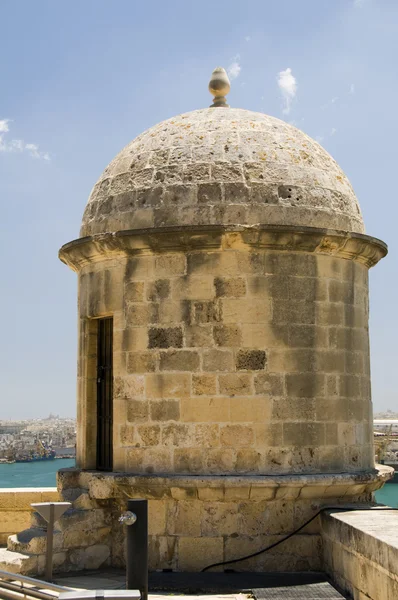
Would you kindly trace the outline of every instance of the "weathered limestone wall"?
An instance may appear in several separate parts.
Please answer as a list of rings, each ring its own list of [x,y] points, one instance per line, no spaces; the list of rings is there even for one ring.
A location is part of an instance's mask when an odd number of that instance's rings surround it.
[[[8,537],[30,526],[32,512],[31,503],[54,501],[59,501],[59,497],[57,488],[5,488],[0,490],[0,545],[6,545]]]
[[[80,370],[78,465],[84,468],[95,468],[95,321],[91,318],[114,315],[114,470],[138,473],[223,474],[256,474],[338,472],[359,472],[373,467],[372,412],[370,397],[368,332],[368,268],[363,264],[333,256],[300,252],[249,251],[223,248],[214,250],[148,254],[84,266],[79,276],[80,334]]]
[[[377,507],[369,510],[350,512],[330,512],[322,514],[321,527],[324,555],[324,568],[339,587],[350,594],[354,600],[396,600],[398,596],[398,514],[396,510],[387,507],[383,508]]]
[[[387,253],[384,244],[365,236],[307,228],[250,227],[187,227],[109,234],[73,241],[61,250],[60,257],[79,274],[79,368],[77,469],[59,473],[59,490],[65,500],[77,499],[72,512],[65,518],[61,541],[66,560],[62,569],[75,568],[93,559],[117,566],[124,565],[124,532],[118,520],[128,497],[149,499],[150,569],[198,570],[206,564],[230,559],[270,544],[310,518],[320,506],[371,501],[372,491],[383,485],[383,477],[374,468],[368,334],[368,269]],[[96,473],[96,318],[114,316],[113,376],[113,473]],[[313,522],[308,529],[274,552],[237,566],[243,570],[303,570],[320,568],[321,544],[319,523]]]
[[[238,558],[270,544],[291,532],[313,516],[321,506],[332,506],[355,502],[370,502],[372,491],[382,485],[383,479],[372,474],[350,475],[308,475],[271,477],[245,476],[218,477],[214,476],[158,476],[87,472],[76,469],[64,469],[58,473],[58,485],[62,499],[75,501],[73,510],[60,520],[62,535],[58,545],[67,553],[67,561],[61,566],[63,570],[76,569],[86,561],[102,560],[116,567],[125,566],[125,529],[117,520],[126,509],[126,498],[147,498],[149,513],[149,570],[170,569],[185,571],[197,571],[212,563]],[[320,570],[322,565],[322,547],[319,518],[287,543],[254,559],[234,564],[235,569],[245,571],[293,571]]]

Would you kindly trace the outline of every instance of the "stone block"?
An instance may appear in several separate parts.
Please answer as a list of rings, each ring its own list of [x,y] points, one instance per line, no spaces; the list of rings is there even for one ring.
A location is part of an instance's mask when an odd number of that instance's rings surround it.
[[[127,326],[140,327],[138,326],[146,325],[158,322],[158,310],[159,308],[157,303],[132,303],[127,306],[126,311],[126,320]]]
[[[232,449],[226,448],[224,449],[212,449],[208,451],[207,455],[206,466],[209,474],[229,474],[235,470],[236,460],[236,452]],[[227,492],[227,489],[224,491]]]
[[[85,548],[96,544],[103,545],[101,544],[108,545],[109,537],[111,531],[110,527],[102,527],[95,530],[73,530],[75,529],[66,530],[63,535],[64,547],[69,549],[80,548]]]
[[[149,570],[152,571],[169,568],[172,569],[176,569],[177,565],[177,558],[178,538],[169,536],[149,536]]]
[[[170,293],[170,279],[157,279],[152,282],[148,282],[146,292],[146,297],[148,301],[156,302],[157,301],[163,300],[169,297]]]
[[[219,434],[219,424],[205,423],[207,424],[195,424],[193,431],[193,435],[194,445],[199,447],[206,448],[212,448],[219,447],[220,443]]]
[[[299,447],[324,445],[325,441],[325,425],[322,423],[283,423],[283,441],[285,446],[295,446]]]
[[[159,421],[180,420],[180,404],[179,400],[159,400],[155,401],[150,401],[150,416],[153,421]]]
[[[154,352],[127,352],[127,373],[143,373],[152,372],[156,370],[157,362],[157,358]]]
[[[197,198],[199,204],[220,204],[222,197],[221,185],[217,183],[202,183],[198,185]]]
[[[225,323],[262,323],[270,321],[271,313],[270,304],[265,300],[258,300],[238,298],[221,298],[223,319]]]
[[[252,486],[250,490],[250,500],[257,501],[261,500],[262,501],[269,501],[274,499],[276,494],[276,487],[256,486]]]
[[[181,400],[181,420],[185,422],[191,422],[196,423],[200,422],[207,423],[215,423],[229,421],[230,411],[230,402],[229,398],[210,398],[200,397],[198,398],[185,398]]]
[[[247,349],[243,350],[238,350],[236,357],[236,366],[237,370],[261,370],[265,369],[266,361],[266,355],[265,351],[261,350],[252,350]]]
[[[191,302],[190,309],[190,313],[188,319],[189,324],[194,324],[217,323],[221,321],[221,308],[218,302],[210,301],[197,301]]]
[[[192,374],[192,391],[193,395],[216,395],[216,375],[204,373],[205,374]]]
[[[206,566],[213,563],[221,562],[223,559],[223,537],[185,537],[183,536],[179,538],[179,556],[178,565],[180,570],[190,572],[195,572],[199,571]]]
[[[203,473],[204,463],[204,450],[200,448],[176,448],[174,451],[174,469],[176,473],[184,473],[188,474]]]
[[[221,274],[224,276],[235,275],[237,270],[236,253],[228,251],[217,251],[215,252],[197,252],[188,254],[187,261],[187,265],[188,273],[196,276],[205,275],[219,276]]]
[[[197,189],[195,185],[183,185],[171,185],[166,187],[164,192],[163,201],[165,208],[169,208],[170,212],[177,209],[181,206],[185,204],[191,205],[196,203]]]
[[[203,370],[208,372],[223,371],[230,371],[234,370],[234,359],[232,351],[228,350],[212,349],[203,351]]]
[[[214,298],[215,293],[213,283],[213,278],[201,276],[202,277],[187,276],[182,278],[174,279],[172,285],[172,294],[174,299],[180,299],[203,300]]]
[[[326,326],[344,326],[345,322],[344,323],[345,306],[341,303],[327,303],[319,302],[317,304],[316,317],[316,321],[317,325]]]
[[[228,373],[230,374],[222,375],[218,375],[220,394],[231,396],[244,396],[252,394],[252,375],[248,373]]]
[[[232,204],[229,203],[225,205],[214,206],[212,209],[212,220],[217,223],[225,225],[233,225],[241,223],[247,222],[247,216],[248,212],[247,208],[247,204],[242,203],[238,203]],[[225,201],[229,202],[228,197]]]
[[[291,350],[287,349],[281,350],[275,348],[270,350],[267,354],[267,371],[274,373],[294,373],[313,372],[315,369],[315,354],[312,350],[304,349],[295,349]]]
[[[183,333],[181,327],[172,327],[166,328],[152,327],[148,329],[148,348],[181,348],[183,345]]]
[[[174,253],[170,254],[160,254],[156,256],[155,260],[154,271],[156,276],[163,277],[167,277],[184,275],[186,271],[186,256],[181,253]]]
[[[226,487],[224,493],[225,501],[237,501],[248,500],[250,495],[250,485],[243,487]]]
[[[272,404],[268,398],[230,398],[230,418],[232,422],[254,422],[265,423],[269,421],[272,409]]]
[[[284,348],[288,343],[288,326],[286,325],[263,323],[245,323],[241,325],[242,337],[242,346],[250,348]]]
[[[324,350],[325,351],[320,351],[316,354],[315,359],[316,370],[326,373],[344,373],[345,367],[346,357],[344,353],[340,351],[328,350],[330,351]]]
[[[201,519],[202,501],[194,500],[169,502],[167,506],[167,513],[166,522],[167,532],[169,535],[173,535],[195,537],[201,535]]]
[[[207,502],[220,502],[224,500],[224,488],[218,488],[206,487],[204,488],[198,488],[198,496],[199,500]]]
[[[199,355],[196,351],[190,350],[169,350],[160,352],[160,370],[165,371],[198,371],[200,362]]]
[[[1,510],[0,515],[0,533],[14,534],[27,528],[30,526],[31,518],[31,510],[25,510],[27,511],[20,510],[16,511],[12,510]]]
[[[252,426],[246,425],[227,425],[220,428],[220,438],[222,446],[233,447],[252,446],[254,441],[254,432]]]
[[[241,449],[237,449],[236,456],[236,464],[235,468],[237,473],[245,474],[248,473],[256,473],[260,471],[261,467],[261,454],[257,450],[248,448]]]
[[[179,398],[189,396],[191,391],[191,375],[187,373],[161,373],[157,374],[150,374],[146,376],[146,393],[148,398]]]
[[[159,425],[148,425],[144,424],[146,425],[141,425],[137,426],[137,433],[140,440],[140,444],[144,446],[155,446],[160,444],[160,439],[161,431]]]
[[[171,496],[174,500],[183,500],[196,499],[198,498],[197,489],[193,487],[172,487],[170,488]]]
[[[289,325],[296,324],[314,324],[316,319],[316,306],[313,301],[299,300],[295,301],[287,300],[280,300],[273,305],[273,312],[272,319],[274,323],[285,323]],[[329,324],[320,322],[320,324]]]
[[[256,448],[266,448],[272,446],[281,446],[283,443],[283,434],[282,423],[254,423],[253,428],[255,433],[256,443]]]
[[[84,549],[83,553],[82,562],[78,565],[83,567],[84,569],[93,570],[99,569],[107,560],[110,556],[110,550],[108,545],[101,544],[97,544]]]
[[[289,329],[289,345],[292,347],[309,348],[313,348],[315,349],[328,347],[329,341],[328,328],[312,325],[292,325]]]
[[[193,325],[185,327],[185,345],[188,347],[210,347],[214,344],[213,340],[212,325],[203,324],[201,325]]]
[[[295,374],[286,374],[286,388],[288,397],[303,398],[308,398],[324,396],[325,390],[325,376],[311,373],[299,373]]]
[[[204,502],[203,506],[201,527],[203,536],[208,537],[214,537],[236,535],[238,530],[238,519],[239,521],[238,504],[231,502],[213,502]]]
[[[143,397],[144,395],[144,384],[145,380],[143,375],[129,375],[127,376],[115,376],[113,382],[113,393],[115,398],[125,398],[127,399]]]
[[[162,427],[162,444],[165,446],[169,446],[176,447],[180,446],[184,447],[190,444],[190,429],[188,425],[180,423],[170,423]]]
[[[254,375],[254,383],[255,393],[259,395],[280,396],[284,396],[284,376],[279,374],[262,373]]]
[[[135,426],[129,425],[122,425],[120,428],[120,433],[119,438],[121,447],[129,446],[133,446],[135,441],[136,431],[136,430]]]
[[[166,528],[166,520],[167,500],[148,500],[148,535],[164,535]]]
[[[147,421],[149,414],[149,409],[148,402],[144,400],[126,400],[127,417],[127,421],[131,423],[137,423]]]
[[[239,252],[237,255],[238,273],[243,274],[263,274],[264,270],[264,253],[250,252]]]
[[[233,297],[237,298],[246,295],[246,279],[239,277],[216,277],[214,280],[214,284],[217,297]]]
[[[223,346],[232,347],[241,345],[241,331],[239,325],[215,325],[213,329],[214,343],[215,341],[216,346]]]
[[[9,509],[14,509],[15,511],[15,492],[10,492],[2,490],[0,490],[0,509],[1,511]],[[22,510],[28,510],[30,506],[27,502],[26,505],[21,505],[23,506]]]
[[[136,302],[142,302],[144,299],[144,288],[145,284],[144,281],[129,281],[131,282],[126,282],[125,287],[125,302],[129,303]]]
[[[115,354],[116,352],[116,348],[121,348],[124,352],[129,351],[142,351],[147,349],[148,341],[148,331],[146,327],[134,327],[129,329],[125,329],[121,331],[114,331],[114,342]]]

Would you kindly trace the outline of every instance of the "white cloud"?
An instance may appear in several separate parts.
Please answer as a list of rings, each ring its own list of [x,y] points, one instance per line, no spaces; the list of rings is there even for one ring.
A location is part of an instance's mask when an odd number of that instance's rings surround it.
[[[235,79],[239,76],[241,71],[241,67],[237,59],[235,61],[231,63],[227,70],[228,75],[230,79],[231,80]]]
[[[291,68],[287,68],[287,69],[279,72],[277,80],[279,88],[280,88],[284,102],[284,106],[283,111],[284,114],[289,114],[291,108],[291,104],[293,100],[296,95],[297,89],[297,79],[293,76]]]
[[[5,133],[9,131],[9,127],[8,124],[10,120],[8,119],[3,119],[1,120],[0,121],[0,133]]]
[[[355,85],[352,83],[350,86],[349,90],[349,94],[351,94],[351,95],[355,93]]]
[[[331,130],[330,134],[331,136],[335,135],[335,134],[337,131],[337,129],[333,127]]]
[[[365,5],[366,0],[353,0],[353,4],[355,8],[360,8]]]
[[[321,143],[323,141],[324,137],[322,136],[316,136],[316,138],[315,138],[318,143]]]
[[[6,135],[9,131],[9,119],[0,119],[0,152],[11,153],[21,153],[26,152],[32,157],[37,159],[50,160],[50,156],[48,152],[43,152],[39,150],[39,145],[32,143],[26,143],[21,139],[10,139],[12,140],[5,139]]]
[[[245,36],[245,38],[244,38],[246,42],[250,42],[251,41],[251,37],[249,36]]]

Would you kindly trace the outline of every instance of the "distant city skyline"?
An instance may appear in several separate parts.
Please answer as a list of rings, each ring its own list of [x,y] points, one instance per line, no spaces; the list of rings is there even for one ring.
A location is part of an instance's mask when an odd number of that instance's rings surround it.
[[[3,419],[30,418],[53,411],[63,416],[75,415],[77,327],[75,274],[59,262],[57,254],[62,244],[78,237],[80,222],[89,193],[104,168],[126,144],[150,126],[176,114],[207,106],[212,102],[206,86],[213,68],[220,65],[228,70],[232,85],[228,100],[231,106],[264,112],[288,121],[321,143],[346,172],[358,197],[368,233],[389,243],[389,255],[370,271],[372,393],[375,411],[398,408],[395,373],[398,356],[396,334],[398,322],[397,241],[398,206],[393,196],[398,130],[394,100],[397,95],[396,56],[398,52],[398,3],[393,0],[335,0],[331,2],[308,0],[252,1],[246,4],[232,0],[227,5],[207,0],[189,7],[181,0],[148,4],[119,0],[115,9],[105,0],[63,3],[4,0],[2,6],[3,29],[0,44],[2,55],[12,57],[3,63],[0,108],[0,205],[2,209],[0,247],[3,256],[1,310],[3,316],[0,389]]]

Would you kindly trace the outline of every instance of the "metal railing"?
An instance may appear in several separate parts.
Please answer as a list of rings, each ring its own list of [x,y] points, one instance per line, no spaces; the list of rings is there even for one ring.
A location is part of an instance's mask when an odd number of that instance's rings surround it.
[[[22,595],[31,598],[43,600],[52,600],[58,597],[60,593],[74,591],[72,588],[61,586],[48,582],[22,575],[0,570],[0,597],[14,600],[18,598]],[[56,593],[50,594],[43,590],[47,590]]]

